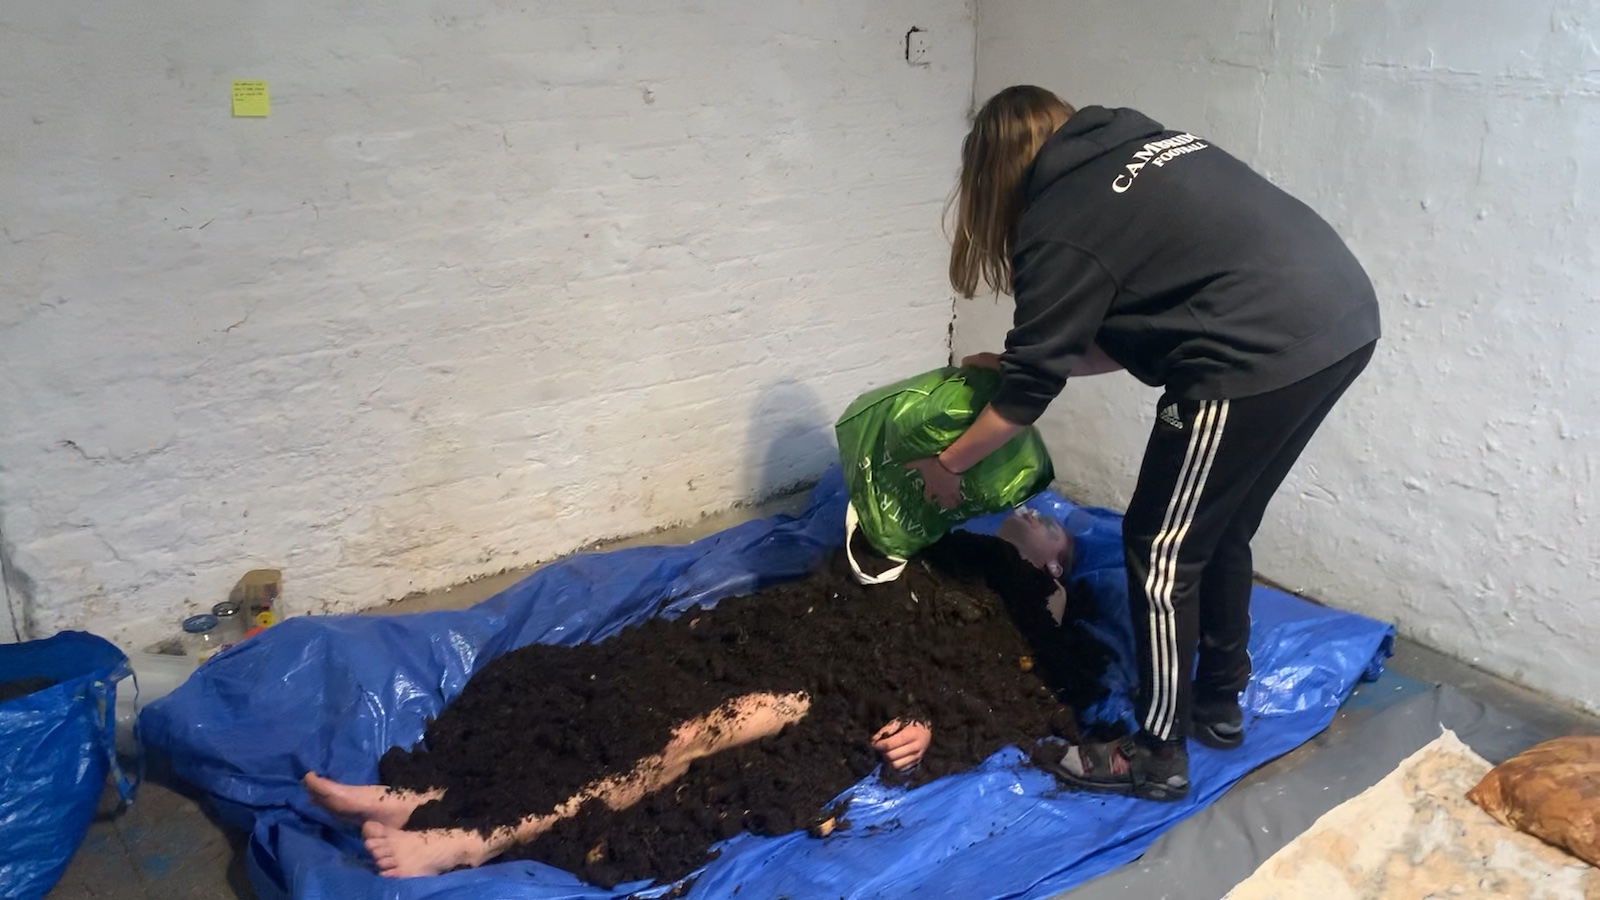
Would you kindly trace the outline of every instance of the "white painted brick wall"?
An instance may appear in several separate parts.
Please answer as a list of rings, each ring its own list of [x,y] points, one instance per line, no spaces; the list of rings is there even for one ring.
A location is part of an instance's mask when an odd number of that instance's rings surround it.
[[[1321,211],[1347,237],[1374,277],[1384,308],[1386,337],[1372,366],[1313,444],[1271,508],[1255,547],[1259,571],[1331,602],[1396,622],[1409,635],[1484,667],[1600,711],[1599,534],[1593,505],[1600,488],[1600,192],[1600,1],[1536,0],[1400,3],[1389,0],[1234,0],[1219,4],[987,0],[979,7],[978,96],[982,100],[1011,82],[1044,83],[1079,104],[1133,105],[1174,126],[1209,135]],[[1122,505],[1131,494],[1156,395],[1124,376],[1105,376],[1071,385],[1042,423],[1066,484],[1091,502]],[[957,351],[998,346],[1012,307],[986,300],[960,305]]]
[[[814,477],[833,461],[831,421],[859,391],[943,362],[949,306],[938,214],[952,180],[971,87],[972,17],[965,0],[827,0],[804,4],[456,0],[100,3],[64,0],[0,6],[0,529],[12,569],[12,601],[31,636],[84,627],[133,643],[172,631],[180,614],[218,600],[247,567],[283,566],[290,612],[344,611],[546,558],[595,540],[678,522]],[[270,119],[229,118],[231,78],[270,81]],[[915,24],[932,34],[932,65],[913,68],[902,59],[904,33]]]

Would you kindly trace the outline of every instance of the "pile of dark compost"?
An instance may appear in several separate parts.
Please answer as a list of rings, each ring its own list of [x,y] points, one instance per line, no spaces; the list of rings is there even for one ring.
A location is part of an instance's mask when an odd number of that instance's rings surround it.
[[[533,842],[506,855],[546,862],[604,886],[638,878],[673,881],[706,862],[711,845],[745,830],[769,836],[847,824],[846,803],[827,805],[879,765],[869,737],[892,720],[928,722],[933,728],[933,745],[908,777],[886,770],[881,777],[918,784],[975,766],[1008,744],[1026,748],[1044,735],[1078,736],[1073,712],[1104,697],[1102,677],[1111,655],[1082,625],[1094,608],[1086,596],[1070,596],[1065,619],[1058,627],[1045,604],[1058,585],[998,538],[955,532],[927,550],[891,585],[861,586],[853,579],[842,551],[814,575],[669,619],[656,617],[600,642],[573,646],[530,645],[490,661],[427,728],[422,744],[408,752],[395,747],[380,762],[380,780],[401,789],[445,788],[445,797],[417,809],[407,828],[467,827],[486,831],[549,811],[600,777],[629,772],[637,761],[662,749],[678,725],[743,694],[805,692],[812,700],[806,718],[769,738],[698,761],[672,786],[621,812],[593,802]]]
[[[59,682],[51,679],[40,677],[27,677],[22,679],[0,682],[0,703],[11,701],[52,687]]]

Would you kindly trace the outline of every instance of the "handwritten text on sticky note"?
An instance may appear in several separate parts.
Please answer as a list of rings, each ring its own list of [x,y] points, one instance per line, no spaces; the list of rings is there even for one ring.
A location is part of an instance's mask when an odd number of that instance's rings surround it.
[[[270,103],[267,82],[255,80],[233,80],[232,85],[232,114],[236,117],[267,117],[270,111]]]

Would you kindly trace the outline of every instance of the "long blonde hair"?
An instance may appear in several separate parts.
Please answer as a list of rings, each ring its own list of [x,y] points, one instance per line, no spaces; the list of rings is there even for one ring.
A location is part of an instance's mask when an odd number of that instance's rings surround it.
[[[962,297],[973,298],[982,280],[992,290],[1009,294],[1012,290],[1012,259],[1017,223],[1024,205],[1022,181],[1041,145],[1075,113],[1074,109],[1047,90],[1031,86],[1013,86],[998,93],[979,110],[962,145],[962,163],[958,184],[946,207],[946,222],[955,211],[949,272],[951,285]]]

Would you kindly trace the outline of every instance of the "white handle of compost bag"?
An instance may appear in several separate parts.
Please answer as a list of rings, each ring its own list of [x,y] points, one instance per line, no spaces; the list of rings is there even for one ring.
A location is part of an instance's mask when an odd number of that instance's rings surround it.
[[[845,549],[848,562],[857,582],[866,585],[889,583],[898,579],[906,567],[906,560],[890,556],[885,558],[898,564],[879,575],[869,575],[864,573],[855,559],[851,547],[851,539],[859,529],[859,522],[857,513],[852,502],[847,503],[845,515]]]

